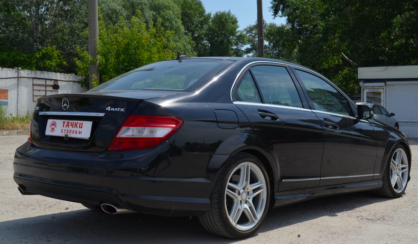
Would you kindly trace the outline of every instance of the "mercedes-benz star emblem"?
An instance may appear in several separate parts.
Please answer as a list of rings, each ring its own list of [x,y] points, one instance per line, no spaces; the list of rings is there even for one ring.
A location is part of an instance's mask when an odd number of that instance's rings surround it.
[[[67,110],[69,108],[69,104],[70,104],[68,99],[66,98],[65,97],[62,101],[62,106],[63,110]]]

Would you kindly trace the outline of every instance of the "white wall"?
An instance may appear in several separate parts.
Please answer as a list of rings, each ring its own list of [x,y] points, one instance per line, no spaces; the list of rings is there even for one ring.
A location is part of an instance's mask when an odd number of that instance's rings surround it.
[[[58,94],[77,93],[85,92],[87,89],[81,87],[78,82],[82,77],[71,74],[56,73],[52,72],[39,71],[23,70],[4,68],[0,68],[0,89],[8,89],[8,106],[6,106],[6,111],[7,115],[20,116],[25,116],[28,112],[31,114],[36,103],[37,102],[33,102],[33,93],[32,82],[33,78],[44,79],[58,80],[58,84],[60,87]],[[18,85],[20,89],[16,89]]]
[[[386,87],[386,102],[385,104],[388,111],[396,114],[397,120],[414,122],[418,122],[418,82],[410,81],[408,82],[387,82]]]
[[[406,66],[392,66],[370,67],[362,67],[358,68],[358,79],[361,80],[360,85],[362,88],[362,97],[364,101],[364,89],[370,88],[383,89],[384,92],[383,103],[387,110],[396,114],[395,118],[399,121],[400,130],[405,133],[408,138],[418,138],[418,65],[408,65]],[[367,82],[367,80],[377,80],[382,82]]]

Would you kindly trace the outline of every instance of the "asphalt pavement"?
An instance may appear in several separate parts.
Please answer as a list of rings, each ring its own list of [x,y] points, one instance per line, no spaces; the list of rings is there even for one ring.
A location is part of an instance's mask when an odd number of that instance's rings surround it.
[[[412,175],[405,195],[397,199],[389,199],[378,197],[368,192],[341,195],[317,199],[271,210],[257,234],[250,238],[238,241],[226,239],[208,234],[200,225],[196,217],[169,218],[142,214],[108,215],[86,209],[80,204],[57,200],[40,196],[23,196],[18,192],[17,187],[13,179],[13,157],[15,149],[27,140],[27,136],[1,136],[0,141],[0,243],[187,243],[334,243],[418,243],[418,140],[410,140],[413,151]]]

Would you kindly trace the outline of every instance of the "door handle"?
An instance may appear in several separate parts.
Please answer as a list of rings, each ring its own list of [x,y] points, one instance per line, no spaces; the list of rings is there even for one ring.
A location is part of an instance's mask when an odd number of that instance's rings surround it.
[[[279,120],[279,117],[275,114],[271,112],[263,110],[258,110],[259,115],[263,118],[269,120]]]
[[[325,118],[324,121],[325,126],[331,129],[339,129],[339,127],[338,123],[335,122],[329,119]]]

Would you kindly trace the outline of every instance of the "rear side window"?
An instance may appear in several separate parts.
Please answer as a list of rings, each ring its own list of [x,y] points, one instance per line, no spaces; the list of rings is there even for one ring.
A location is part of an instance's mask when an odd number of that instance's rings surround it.
[[[296,70],[296,72],[302,81],[306,88],[309,96],[314,104],[315,110],[323,111],[327,112],[340,114],[344,115],[351,116],[352,114],[348,101],[344,96],[329,84],[325,81],[315,76],[303,71]]]
[[[211,60],[207,59],[187,59],[179,61],[174,60],[155,63],[147,65],[124,74],[106,82],[89,91],[122,90],[171,90],[192,91],[203,85],[209,79],[233,62],[228,60],[219,60],[215,59]]]
[[[237,90],[236,95],[235,97],[237,101],[239,101],[254,102],[261,103],[261,100],[253,79],[250,73],[248,71],[240,83]]]
[[[251,68],[253,74],[260,89],[260,91],[264,100],[264,103],[271,104],[289,106],[298,107],[302,107],[302,103],[296,88],[290,76],[285,67],[271,66],[256,66]]]

